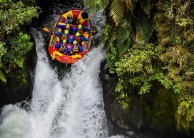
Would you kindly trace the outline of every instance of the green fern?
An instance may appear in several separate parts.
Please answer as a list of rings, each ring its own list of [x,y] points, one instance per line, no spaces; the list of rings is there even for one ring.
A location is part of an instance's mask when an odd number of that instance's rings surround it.
[[[119,22],[121,22],[124,12],[124,4],[122,0],[113,0],[110,7],[110,17],[111,15],[116,25],[117,26]]]
[[[104,11],[105,8],[109,5],[110,1],[108,0],[97,0],[97,2],[101,10]]]
[[[142,11],[140,11],[138,17],[141,17],[137,20],[136,25],[136,39],[137,43],[146,42],[148,42],[152,34],[153,30],[152,22],[150,20],[146,14]]]
[[[126,20],[126,19],[122,21],[120,25],[119,25],[117,30],[116,31],[116,36],[117,40],[116,38],[117,48],[119,49],[119,53],[120,55],[127,51],[131,43],[131,36],[130,38],[131,34],[131,22],[130,20]]]
[[[6,79],[4,75],[0,69],[0,80],[4,82],[5,83],[6,83]]]

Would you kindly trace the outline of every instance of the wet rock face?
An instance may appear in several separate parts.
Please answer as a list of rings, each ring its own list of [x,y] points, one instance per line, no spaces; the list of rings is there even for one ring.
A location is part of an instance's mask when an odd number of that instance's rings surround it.
[[[111,134],[122,134],[126,136],[133,137],[145,137],[149,138],[154,137],[166,137],[170,138],[179,137],[186,137],[183,133],[176,131],[176,121],[175,117],[176,107],[173,102],[173,99],[176,99],[176,95],[174,95],[166,90],[160,86],[155,85],[158,89],[154,88],[155,90],[148,94],[142,96],[134,94],[131,95],[129,101],[125,103],[119,104],[121,103],[116,102],[116,94],[115,90],[118,79],[116,75],[109,74],[107,70],[104,70],[105,62],[101,63],[101,69],[100,78],[102,83],[103,91],[103,95],[105,107],[106,116],[109,123],[112,128],[110,131]]]
[[[115,90],[118,78],[114,75],[109,74],[107,70],[104,70],[105,63],[104,61],[101,65],[100,79],[101,79],[103,90],[104,106],[106,114],[107,119],[110,125],[110,128],[112,128],[110,131],[110,135],[118,134],[122,134],[128,136],[133,136],[134,134],[131,128],[129,127],[128,122],[129,118],[128,117],[128,112],[129,114],[128,108],[126,108],[115,102]]]
[[[35,69],[37,58],[36,54],[35,45],[27,55],[25,65],[25,73],[24,73],[26,76],[26,83],[20,83],[18,80],[14,79],[8,79],[6,85],[1,83],[0,86],[1,90],[0,91],[0,108],[5,105],[10,104],[12,104],[26,100],[30,100],[31,99],[33,86],[34,80]]]

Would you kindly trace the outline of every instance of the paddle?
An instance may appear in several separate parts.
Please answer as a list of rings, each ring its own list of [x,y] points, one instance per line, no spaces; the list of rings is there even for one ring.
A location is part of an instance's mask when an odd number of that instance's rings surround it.
[[[48,28],[46,27],[44,27],[43,30],[44,31],[49,33],[50,32]]]

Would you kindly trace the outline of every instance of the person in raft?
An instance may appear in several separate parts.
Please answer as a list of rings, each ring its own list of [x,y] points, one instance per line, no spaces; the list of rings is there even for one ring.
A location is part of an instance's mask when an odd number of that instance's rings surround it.
[[[83,26],[80,24],[74,29],[72,29],[73,32],[71,33],[75,34],[76,32],[80,32],[78,33],[83,34],[83,32],[89,32],[91,30],[89,29],[88,28]]]
[[[77,31],[75,35],[68,35],[68,43],[71,44],[72,44],[75,39],[79,44],[81,41],[88,41],[88,39],[83,36],[80,36],[80,33],[78,32]]]
[[[63,35],[61,36],[61,40],[68,40],[69,36],[69,30],[65,29]]]
[[[68,15],[67,16],[67,20],[66,18],[65,24],[72,24],[73,20],[73,18],[71,14],[70,14]]]
[[[57,24],[56,27],[58,27],[62,29],[68,29],[70,33],[71,34],[75,35],[75,33],[76,33],[78,29],[77,30],[77,26],[73,25],[75,26],[73,26],[69,24]],[[62,33],[58,32],[58,35],[62,35]]]
[[[76,40],[79,44],[80,43],[83,41],[88,41],[88,39],[80,34],[79,32],[76,32],[75,36],[70,40],[74,40],[72,41]]]
[[[72,54],[77,54],[79,52],[84,52],[83,48],[80,46],[76,40],[73,41],[73,46],[71,47],[70,52]]]
[[[61,36],[61,40],[67,40],[68,45],[69,44],[73,44],[72,43],[74,39],[74,35],[70,35],[69,32],[69,30],[65,29],[63,35]]]
[[[70,32],[68,33],[73,33],[74,30],[70,24],[67,24],[63,25],[55,25],[58,27],[62,29],[68,30]],[[56,33],[55,34],[55,35],[60,36],[61,36],[65,33],[63,32],[58,32]]]
[[[63,51],[63,54],[67,54],[68,52],[68,46],[66,44],[67,42],[68,41],[64,39],[62,42],[55,45],[55,48],[59,49],[59,51]]]

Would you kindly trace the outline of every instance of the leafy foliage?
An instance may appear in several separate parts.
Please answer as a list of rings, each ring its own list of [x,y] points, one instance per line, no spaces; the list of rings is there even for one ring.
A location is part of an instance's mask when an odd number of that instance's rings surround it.
[[[24,60],[23,59],[23,58],[31,48],[32,48],[33,44],[34,43],[30,42],[30,36],[21,32],[16,36],[12,38],[11,38],[9,43],[11,47],[9,49],[6,54],[7,55],[4,55],[3,59],[4,63],[15,63],[19,65],[20,67],[24,67],[22,65]]]
[[[29,23],[33,17],[37,16],[37,11],[36,13],[37,8],[33,7],[30,7],[26,6],[21,2],[17,2],[15,3],[9,3],[2,5],[1,4],[0,15],[0,23],[1,21],[0,31],[1,33],[4,32],[8,34],[10,34],[12,30],[16,29],[20,29],[18,27],[26,23]]]
[[[2,62],[1,59],[6,52],[6,49],[4,45],[6,45],[2,42],[0,42],[0,68],[2,66]]]
[[[110,39],[107,43],[108,47],[107,52],[108,50],[107,57],[107,63],[105,67],[108,69],[109,69],[110,73],[113,73],[111,74],[115,73],[115,63],[118,59],[118,50],[114,44],[115,42],[115,38],[113,34],[111,39],[110,37]]]
[[[126,0],[125,2],[125,6],[126,10],[131,12],[132,13],[133,13],[134,7],[134,1],[132,0]]]
[[[179,127],[182,125],[182,127],[189,127],[189,122],[193,121],[194,113],[194,104],[192,99],[194,98],[193,94],[194,86],[194,71],[193,73],[194,66],[193,62],[194,58],[192,55],[193,50],[192,46],[194,41],[194,38],[191,32],[193,32],[193,18],[194,14],[191,9],[194,7],[190,0],[182,1],[184,0],[177,1],[174,0],[170,1],[165,1],[158,6],[158,11],[155,15],[154,21],[156,29],[158,33],[158,44],[162,48],[160,56],[160,60],[165,64],[163,64],[168,76],[173,82],[175,84],[173,87],[175,92],[179,92],[179,98],[177,102],[178,106],[177,115],[178,120],[177,120]],[[179,124],[180,120],[184,120],[184,123]]]
[[[153,5],[152,4],[151,0],[143,0],[145,1],[141,1],[141,7],[145,13],[149,16],[150,15],[150,11],[151,11]],[[143,16],[142,15],[142,17],[143,17]]]
[[[107,61],[106,68],[109,68],[109,71],[112,73],[116,72],[115,71],[115,63],[120,60],[120,55],[121,55],[127,51],[131,43],[131,35],[130,37],[131,31],[131,26],[130,22],[125,19],[120,23],[120,24],[115,31],[115,32],[111,37],[111,39],[109,35],[110,40],[108,40],[108,48]],[[104,31],[103,31],[105,35],[104,34],[104,39],[107,39],[108,33],[107,35],[107,31],[111,29],[109,26],[105,27]],[[125,30],[129,30],[124,34],[123,36],[123,32]]]
[[[0,73],[0,80],[4,82],[5,83],[6,83],[6,79],[3,73],[2,72],[1,70]]]
[[[129,98],[131,89],[132,89],[139,94],[149,93],[153,88],[157,90],[158,88],[154,88],[153,84],[157,83],[168,91],[172,91],[176,95],[177,99],[172,99],[174,104],[174,109],[177,109],[177,113],[175,113],[177,120],[178,128],[190,129],[190,125],[194,120],[194,64],[194,57],[192,53],[194,52],[194,9],[194,3],[190,0],[173,0],[167,1],[155,0],[157,1],[149,0],[144,0],[140,1],[128,0],[124,1],[120,0],[105,0],[100,7],[108,12],[111,18],[110,23],[111,27],[109,27],[105,30],[105,39],[107,39],[107,49],[106,68],[112,73],[117,73],[118,78],[118,82],[116,90],[117,92],[117,99],[123,100],[121,99]],[[99,7],[99,0],[97,4]]]
[[[158,58],[158,54],[154,51],[153,46],[154,45],[141,43],[141,44],[134,45],[128,52],[128,54],[120,61],[116,63],[116,71],[118,75],[119,79],[118,84],[116,90],[121,93],[126,93],[130,86],[134,86],[138,88],[139,90],[139,94],[143,94],[149,92],[153,83],[153,81],[157,81],[161,83],[164,87],[168,89],[172,88],[173,84],[171,80],[166,76],[162,73],[159,72],[159,70],[154,68],[153,60],[155,60]]]
[[[110,7],[110,17],[111,15],[116,25],[118,25],[118,24],[121,20],[123,16],[124,12],[124,8],[123,10],[124,4],[122,0],[113,0]]]
[[[5,53],[6,55],[6,50],[4,46],[4,43],[0,42],[0,66],[1,68],[3,64],[2,63],[1,59],[4,55]],[[1,70],[0,71],[0,80],[4,82],[6,82],[6,78],[5,77]]]
[[[105,24],[103,27],[103,39],[104,41],[108,40],[109,37],[110,39],[109,34],[111,27],[109,24]]]
[[[100,10],[104,11],[106,8],[106,6],[107,8],[110,3],[110,0],[84,0],[84,5],[90,8],[88,9],[90,14],[94,14],[95,13],[99,10]]]
[[[131,28],[132,30],[131,26],[131,22],[126,20],[125,18],[122,22],[121,20],[120,26],[117,28],[116,33],[116,44],[118,48],[119,52],[120,55],[127,51],[131,43]],[[125,35],[124,33],[123,35],[123,31],[126,31]]]
[[[148,42],[153,32],[153,30],[152,23],[148,17],[143,11],[139,11],[139,17],[136,23],[136,39],[137,43],[142,42]]]
[[[97,0],[97,3],[102,11],[106,10],[105,9],[109,4],[110,0]]]
[[[37,17],[37,7],[32,5],[36,3],[35,2],[34,0],[24,0],[16,2],[17,1],[8,0],[10,1],[4,1],[0,6],[0,52],[0,79],[4,82],[6,83],[6,80],[9,75],[9,78],[14,78],[15,70],[24,67],[23,63],[24,63],[27,52],[31,49],[33,44],[30,40],[30,36],[26,33],[26,25],[28,25],[31,21],[33,17]],[[20,73],[16,75],[19,76],[24,73],[20,72]]]
[[[90,6],[89,11],[90,14],[96,13],[99,8],[98,5],[98,1],[96,0],[84,0],[84,5],[86,6]]]

